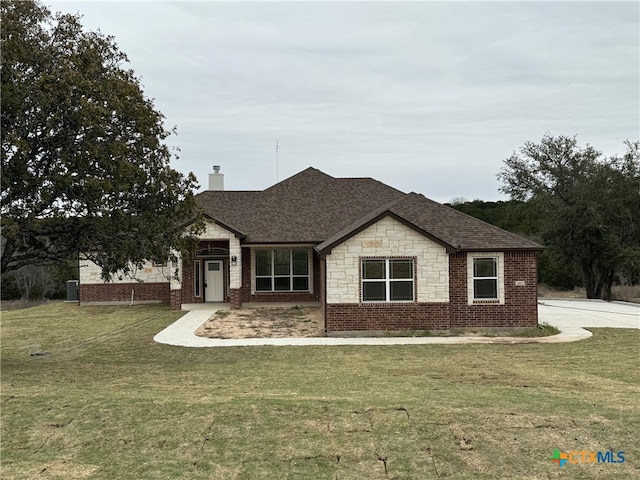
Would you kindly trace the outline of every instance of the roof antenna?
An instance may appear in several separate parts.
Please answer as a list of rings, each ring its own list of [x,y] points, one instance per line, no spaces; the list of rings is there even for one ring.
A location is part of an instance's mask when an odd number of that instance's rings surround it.
[[[276,155],[276,183],[280,182],[279,181],[279,158],[278,149],[279,151],[278,144],[278,140],[276,140],[276,145],[275,149]]]

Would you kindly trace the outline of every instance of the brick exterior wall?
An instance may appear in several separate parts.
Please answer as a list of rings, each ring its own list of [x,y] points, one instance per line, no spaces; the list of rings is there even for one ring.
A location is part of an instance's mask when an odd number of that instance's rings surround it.
[[[240,288],[240,295],[243,302],[247,302],[250,301],[251,293],[251,249],[248,247],[243,247],[241,250],[241,254],[243,259],[242,266],[242,285]]]
[[[319,300],[320,282],[320,262],[316,253],[312,249],[313,273],[313,293],[283,292],[264,292],[252,294],[251,289],[252,280],[251,277],[251,250],[247,247],[242,247],[242,286],[240,290],[241,294],[242,302],[314,302]]]
[[[203,286],[201,280],[200,296],[196,297],[194,293],[194,259],[183,259],[182,274],[182,303],[203,303]]]
[[[450,288],[451,328],[478,327],[537,327],[537,267],[536,252],[530,251],[505,251],[504,256],[504,275],[505,305],[490,304],[486,305],[468,305],[467,254],[463,251],[450,256]],[[525,281],[525,286],[515,286],[516,281]]]
[[[296,303],[294,302],[316,302],[318,299],[315,293],[307,293],[285,292],[281,293],[275,292],[267,292],[251,295],[248,301],[253,302]]]
[[[326,329],[327,333],[342,331],[390,330],[436,330],[449,329],[450,322],[449,303],[390,303],[376,304],[363,303],[359,304],[326,304]]]
[[[171,299],[170,288],[169,282],[159,283],[124,283],[80,284],[79,289],[79,295],[80,303],[99,302],[130,302],[132,290],[134,291],[134,302],[147,301],[159,301],[163,303],[170,303]]]
[[[326,304],[322,296],[322,304],[327,332],[377,330],[432,330],[456,328],[482,328],[537,327],[537,264],[536,251],[505,251],[504,256],[504,286],[505,304],[482,304],[468,305],[468,289],[467,252],[460,252],[449,256],[449,303],[384,303],[378,304],[358,303]],[[516,282],[524,282],[524,285],[516,285]]]

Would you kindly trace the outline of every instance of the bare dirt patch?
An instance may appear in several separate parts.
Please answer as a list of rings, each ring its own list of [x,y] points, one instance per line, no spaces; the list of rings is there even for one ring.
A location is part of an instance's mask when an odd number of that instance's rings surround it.
[[[275,307],[235,310],[219,311],[196,330],[196,335],[211,338],[271,338],[294,337],[315,337],[324,336],[324,326],[320,307],[296,306],[291,308]]]

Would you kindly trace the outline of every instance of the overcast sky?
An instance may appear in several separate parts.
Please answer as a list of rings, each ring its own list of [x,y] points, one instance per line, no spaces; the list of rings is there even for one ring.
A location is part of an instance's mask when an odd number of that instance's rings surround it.
[[[406,192],[415,191],[442,203],[457,197],[488,200],[503,199],[496,176],[504,159],[528,140],[537,141],[546,133],[578,136],[579,144],[591,144],[608,156],[625,152],[622,141],[640,137],[640,3],[586,2],[322,2],[79,2],[43,0],[54,11],[81,13],[85,28],[113,35],[157,108],[166,116],[166,127],[177,126],[178,134],[168,141],[182,150],[173,167],[183,172],[193,171],[204,188],[213,164],[222,165],[227,190],[263,189],[312,165],[335,177],[370,176]],[[279,166],[276,170],[276,140],[279,144]]]

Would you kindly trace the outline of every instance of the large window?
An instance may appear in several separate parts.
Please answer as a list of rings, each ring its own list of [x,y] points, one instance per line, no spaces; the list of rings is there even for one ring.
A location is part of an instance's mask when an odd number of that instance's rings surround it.
[[[280,249],[273,250],[256,250],[255,255],[255,269],[256,291],[260,292],[281,291],[310,291],[309,268],[309,251],[301,249],[288,250]]]
[[[498,259],[495,257],[475,257],[473,260],[473,290],[474,300],[498,300]]]
[[[401,259],[386,258],[382,259],[362,259],[362,302],[379,302],[414,301],[414,263],[412,259]]]

